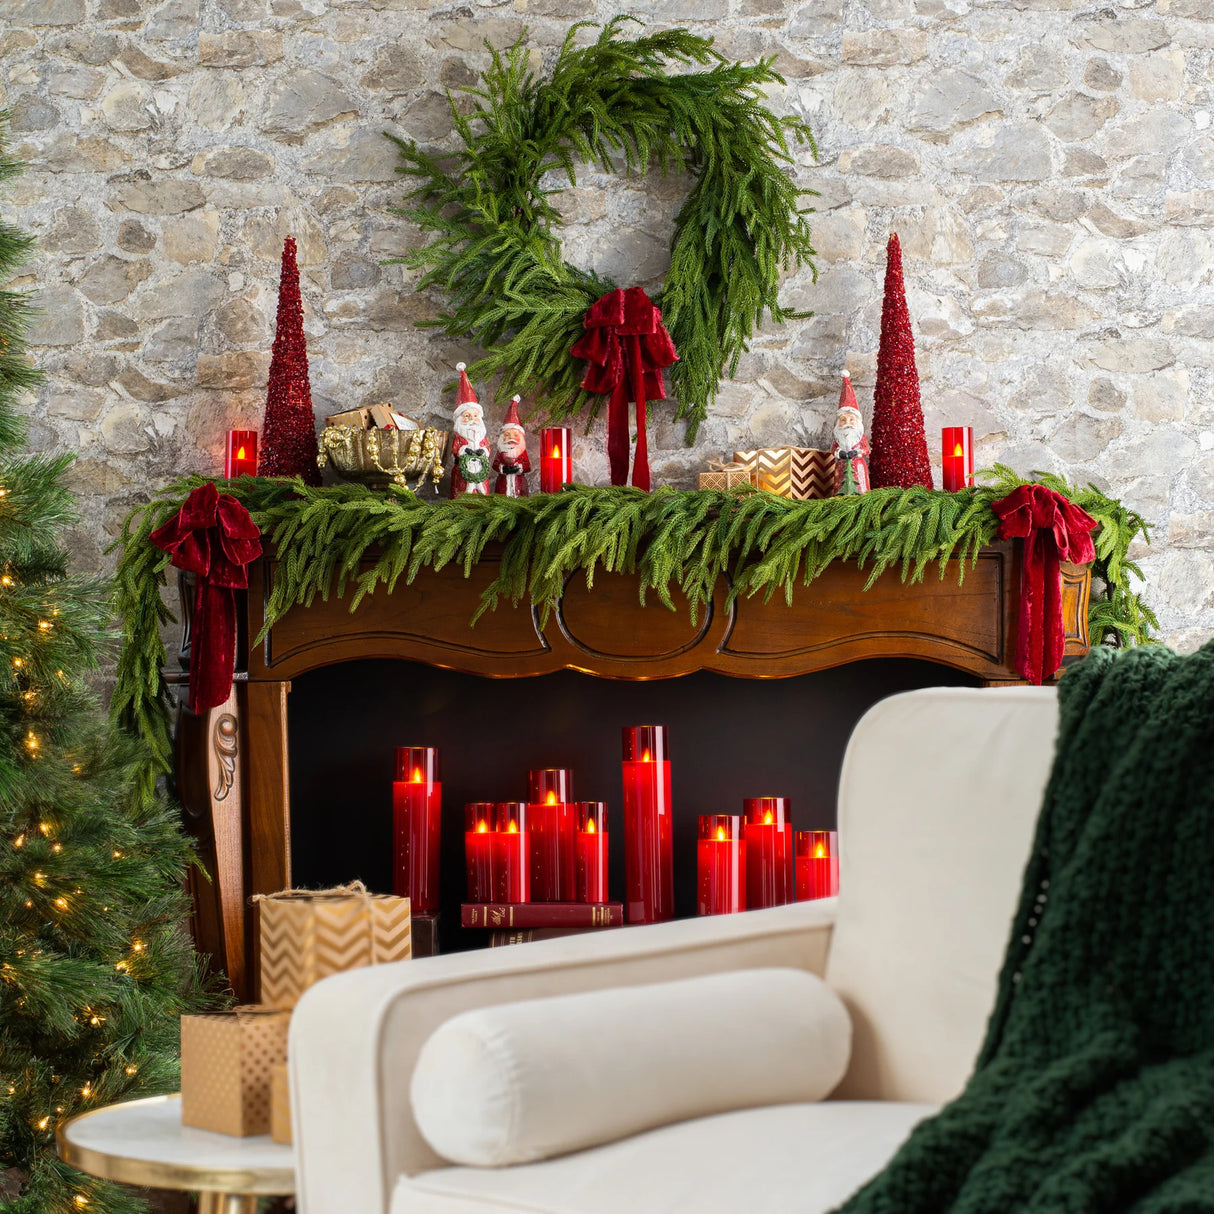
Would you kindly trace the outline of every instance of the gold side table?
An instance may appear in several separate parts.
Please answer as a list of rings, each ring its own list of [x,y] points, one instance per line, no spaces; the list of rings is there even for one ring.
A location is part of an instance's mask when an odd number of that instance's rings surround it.
[[[73,1117],[59,1126],[57,1137],[59,1154],[66,1163],[92,1176],[137,1186],[199,1192],[198,1214],[256,1214],[258,1197],[294,1194],[293,1148],[272,1142],[268,1136],[237,1138],[182,1125],[179,1094],[149,1098],[107,1106]]]

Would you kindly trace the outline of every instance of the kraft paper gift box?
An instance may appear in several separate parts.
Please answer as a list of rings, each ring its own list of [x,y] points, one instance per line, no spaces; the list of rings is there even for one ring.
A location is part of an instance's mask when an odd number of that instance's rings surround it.
[[[288,1065],[284,1063],[273,1068],[271,1080],[270,1134],[273,1141],[285,1145],[292,1145],[291,1118],[290,1114]]]
[[[286,1063],[290,1011],[258,1005],[243,1005],[226,1012],[181,1016],[181,1103],[183,1124],[234,1136],[262,1135],[270,1132],[272,1068]]]
[[[728,490],[743,484],[754,484],[754,469],[739,463],[726,464],[720,461],[710,461],[710,471],[698,473],[698,488],[702,490]]]
[[[795,447],[783,447],[734,452],[734,461],[752,471],[756,487],[793,499],[827,498],[834,495],[834,456],[829,450]]]
[[[292,1009],[307,987],[331,974],[378,963],[409,959],[412,953],[409,899],[368,893],[359,881],[348,886],[322,891],[292,890],[254,898],[259,913],[260,965],[260,997],[263,1004]]]

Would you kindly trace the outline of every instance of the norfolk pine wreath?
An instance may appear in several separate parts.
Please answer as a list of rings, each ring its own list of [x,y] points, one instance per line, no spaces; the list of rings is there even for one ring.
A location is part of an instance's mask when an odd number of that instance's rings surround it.
[[[479,88],[466,90],[477,102],[467,117],[450,100],[462,150],[435,154],[391,135],[405,163],[398,171],[420,180],[399,213],[435,239],[396,261],[424,272],[418,288],[438,287],[450,298],[450,309],[428,324],[453,337],[473,340],[487,352],[468,372],[480,380],[500,376],[497,398],[528,392],[544,415],[559,421],[585,412],[590,423],[604,400],[581,389],[585,365],[571,356],[586,310],[617,284],[563,261],[559,238],[562,219],[541,179],[554,170],[575,186],[578,162],[629,174],[688,172],[694,181],[675,224],[670,267],[657,303],[680,357],[669,374],[678,417],[687,419],[687,443],[693,442],[725,375],[731,375],[766,312],[777,323],[810,315],[782,308],[777,297],[781,273],[804,265],[814,269],[809,223],[798,201],[814,191],[798,188],[789,175],[796,144],[817,152],[808,125],[796,117],[777,117],[763,103],[763,85],[783,82],[769,58],[751,66],[728,62],[704,39],[681,27],[627,40],[621,30],[636,18],[616,17],[584,48],[574,44],[586,21],[572,26],[547,76],[535,77],[521,39],[504,54],[490,47],[491,63]],[[668,66],[706,68],[670,75]]]

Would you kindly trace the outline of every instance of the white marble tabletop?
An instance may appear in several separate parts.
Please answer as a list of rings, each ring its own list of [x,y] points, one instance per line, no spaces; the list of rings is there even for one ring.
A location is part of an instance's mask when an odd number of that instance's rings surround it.
[[[293,1148],[273,1142],[268,1135],[240,1138],[182,1125],[179,1094],[111,1105],[66,1121],[58,1130],[59,1152],[64,1161],[96,1177],[152,1187],[266,1195],[294,1193]]]

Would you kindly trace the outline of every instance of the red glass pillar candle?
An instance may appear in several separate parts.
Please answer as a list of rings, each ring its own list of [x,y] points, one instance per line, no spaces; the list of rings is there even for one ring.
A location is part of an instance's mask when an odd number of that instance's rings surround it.
[[[973,470],[972,427],[944,427],[942,431],[942,478],[944,491],[954,491],[973,486]]]
[[[467,874],[467,901],[477,903],[492,902],[495,896],[495,838],[492,830],[496,806],[491,801],[465,804],[465,854]]]
[[[528,814],[531,862],[531,897],[536,902],[561,901],[574,901],[576,897],[576,861],[574,831],[574,808],[572,804],[572,772],[568,769],[540,769],[529,772],[530,791]]]
[[[576,805],[577,823],[576,846],[576,887],[577,901],[585,903],[602,903],[608,900],[608,852],[607,807],[604,802],[581,802]]]
[[[570,428],[560,427],[543,428],[541,433],[540,486],[541,492],[558,492],[565,485],[572,482],[571,433]]]
[[[839,862],[837,844],[837,831],[797,831],[795,838],[796,900],[801,901],[834,896],[839,893]]]
[[[698,817],[697,870],[698,914],[705,915],[741,912],[746,909],[746,844],[743,834],[743,818],[739,815],[702,815]]]
[[[629,923],[650,923],[673,918],[673,881],[671,780],[666,726],[645,726],[624,727],[622,775],[623,779],[627,918]]]
[[[747,881],[746,905],[750,910],[780,905],[793,901],[793,843],[789,799],[781,797],[744,798]]]
[[[527,806],[521,802],[499,802],[495,812],[495,831],[491,837],[494,842],[494,900],[504,903],[522,903],[530,901],[531,893]]]
[[[225,479],[245,475],[256,476],[257,470],[258,432],[253,430],[228,430],[226,438],[224,473]]]
[[[396,777],[393,787],[394,829],[394,894],[411,898],[411,910],[416,913],[432,913],[439,908],[439,891],[441,822],[441,788],[437,749],[428,747],[397,747],[396,752]]]

